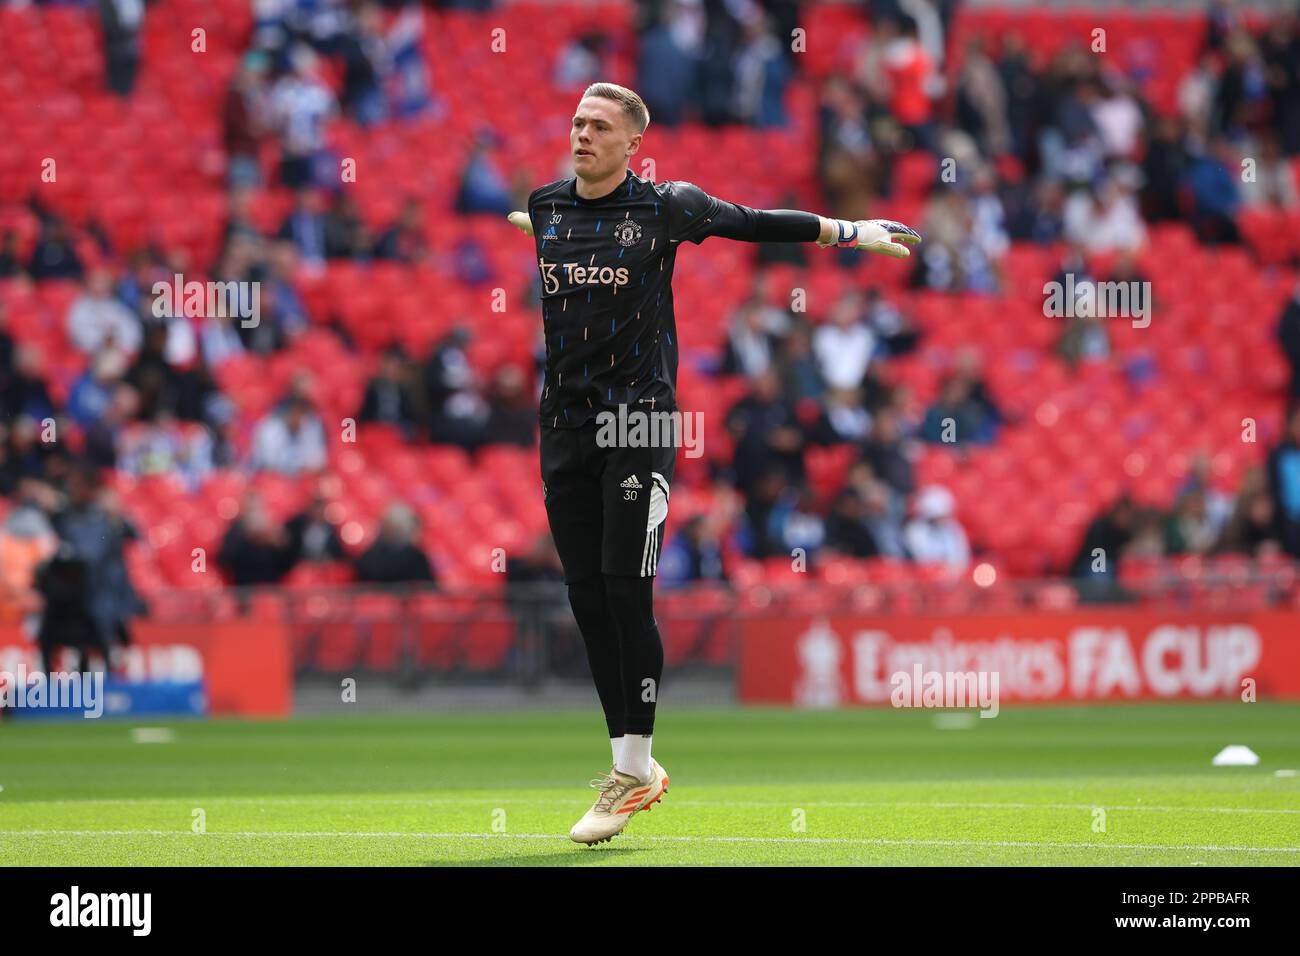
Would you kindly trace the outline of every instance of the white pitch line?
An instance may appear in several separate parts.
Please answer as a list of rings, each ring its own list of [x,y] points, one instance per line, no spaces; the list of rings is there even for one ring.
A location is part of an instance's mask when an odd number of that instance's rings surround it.
[[[1206,807],[1153,805],[1115,805],[1102,800],[1087,804],[1003,802],[836,801],[744,801],[724,800],[714,801],[677,799],[670,802],[672,806],[731,808],[736,807],[795,807],[863,808],[900,807],[942,809],[1074,810],[1089,811],[1100,807],[1109,811],[1271,814],[1299,815],[1300,808]],[[399,806],[445,805],[457,806],[498,805],[539,805],[572,806],[583,805],[587,802],[579,798],[542,799],[478,797],[452,798],[378,798],[372,799],[337,797],[207,797],[145,798],[98,798],[58,800],[16,801],[11,806],[87,805],[252,804],[256,805]]]
[[[1078,843],[1020,841],[900,840],[865,838],[734,837],[724,836],[711,837],[650,835],[640,838],[656,841],[719,843],[757,843],[847,845],[975,847],[1046,848],[1193,851],[1275,853],[1300,853],[1300,847],[1271,847]],[[457,839],[505,838],[511,839],[569,840],[568,836],[547,834],[475,833],[439,833],[364,831],[214,831],[199,835],[188,831],[150,830],[30,830],[26,831],[0,831],[0,836],[135,836],[201,838],[219,836],[245,838],[254,837],[278,839],[301,838],[358,838]]]
[[[1090,811],[1097,808],[1115,811],[1288,814],[1300,814],[1300,808],[1263,808],[1195,807],[1145,805],[1116,805],[1103,801],[1090,804],[962,802],[923,802],[901,801],[851,802],[818,801],[814,802],[782,801],[726,801],[724,806],[780,807],[801,806],[860,808],[877,807],[905,807],[941,809],[1050,809]],[[706,801],[676,800],[673,806],[717,806],[722,804]]]

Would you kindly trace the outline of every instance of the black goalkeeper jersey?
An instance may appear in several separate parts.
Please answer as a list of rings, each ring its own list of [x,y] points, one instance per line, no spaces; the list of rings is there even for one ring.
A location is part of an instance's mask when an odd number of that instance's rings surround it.
[[[700,242],[711,235],[752,240],[763,212],[717,199],[688,182],[654,183],[634,175],[629,168],[623,183],[606,196],[591,200],[577,196],[575,178],[553,182],[532,192],[528,204],[542,281],[542,303],[546,356],[540,417],[543,427],[576,428],[605,410],[675,411],[675,389],[678,360],[678,342],[671,285],[677,247],[680,242]]]

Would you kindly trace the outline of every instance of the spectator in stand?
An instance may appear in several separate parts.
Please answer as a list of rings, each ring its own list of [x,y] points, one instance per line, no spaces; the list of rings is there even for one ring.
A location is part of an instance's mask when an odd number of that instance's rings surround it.
[[[873,415],[894,402],[894,388],[889,382],[889,360],[879,352],[867,367],[867,373],[862,379],[862,405]]]
[[[327,506],[323,497],[317,493],[304,510],[291,518],[284,527],[295,557],[295,562],[341,562],[346,558],[343,546],[336,528],[327,518]]]
[[[818,364],[812,352],[812,337],[807,325],[800,323],[791,327],[789,331],[780,341],[775,367],[779,380],[780,392],[796,405],[805,400],[817,400],[825,393],[825,386]]]
[[[436,345],[425,367],[424,378],[431,424],[431,440],[437,443],[451,443],[472,450],[487,439],[485,428],[491,411],[480,393],[477,375],[468,358],[466,350],[472,337],[468,325],[458,325]]]
[[[565,653],[556,649],[557,631],[564,636],[563,644],[574,649],[576,657],[585,651],[572,616],[561,562],[550,531],[537,535],[528,554],[507,557],[505,572],[505,603],[516,623],[515,652],[520,671],[538,678],[550,670]]]
[[[272,113],[274,125],[279,135],[281,150],[280,183],[288,189],[300,189],[316,182],[315,165],[324,148],[324,126],[337,112],[334,95],[318,76],[317,57],[310,47],[299,44],[289,54],[290,69],[272,88]]]
[[[461,172],[460,185],[455,206],[457,212],[463,214],[492,213],[504,216],[514,208],[515,203],[507,180],[492,154],[497,145],[495,136],[490,130],[482,129],[476,136],[468,158]]]
[[[145,327],[144,342],[124,378],[138,391],[142,418],[152,418],[162,410],[187,420],[200,420],[203,416],[205,403],[214,387],[212,382],[204,377],[205,369],[190,362],[190,356],[185,350],[173,358],[171,347],[178,339],[171,333],[179,327],[186,327],[192,335],[188,319],[178,318],[166,322],[150,321]]]
[[[892,301],[884,297],[878,288],[872,287],[866,290],[865,311],[865,322],[877,339],[877,355],[884,353],[894,357],[908,354],[916,348],[920,336],[907,315]]]
[[[919,490],[915,504],[915,517],[904,527],[904,541],[911,558],[918,563],[947,565],[954,572],[964,571],[970,563],[970,548],[966,534],[955,516],[955,502],[950,491],[942,486],[932,485]]]
[[[914,441],[904,438],[898,411],[891,406],[880,409],[874,416],[871,434],[862,449],[862,460],[870,466],[873,472],[882,481],[900,495],[910,495],[914,489],[913,461],[917,453]]]
[[[1011,152],[1022,157],[1028,154],[1033,138],[1034,116],[1040,108],[1041,101],[1039,73],[1031,67],[1029,52],[1022,36],[1013,32],[1001,38],[1001,56],[996,66],[1006,93],[1007,122],[1010,136]]]
[[[25,268],[19,259],[18,238],[16,231],[12,229],[6,229],[0,236],[0,280],[25,277]]]
[[[118,466],[118,448],[125,429],[138,415],[139,401],[137,391],[126,383],[118,383],[111,393],[108,405],[98,419],[87,429],[83,453],[88,463],[99,468],[114,468]]]
[[[385,82],[389,115],[401,121],[428,115],[435,121],[442,120],[445,111],[442,103],[431,90],[429,69],[424,57],[425,41],[425,14],[422,6],[412,3],[404,7],[389,28],[384,38],[388,59],[387,76]]]
[[[234,586],[247,586],[279,583],[291,570],[297,558],[296,544],[285,529],[272,518],[259,496],[250,495],[241,513],[230,525],[222,541],[217,563]]]
[[[866,439],[871,429],[871,415],[863,406],[861,391],[854,389],[833,389],[825,393],[817,422],[810,436],[810,440],[825,445],[848,443],[856,444]]]
[[[398,583],[436,583],[432,567],[426,555],[415,543],[419,525],[416,515],[404,504],[392,504],[386,512],[376,542],[354,563],[357,579],[363,582],[391,584]]]
[[[1210,108],[1208,132],[1213,136],[1237,138],[1243,130],[1259,124],[1264,117],[1268,106],[1264,63],[1252,36],[1245,29],[1234,31],[1227,39],[1225,60],[1216,85]]]
[[[779,39],[773,35],[771,21],[767,14],[756,8],[752,8],[742,22],[738,46],[734,57],[735,101],[731,112],[737,120],[759,127],[784,127],[788,121],[784,106],[785,93],[793,72]]]
[[[4,413],[5,420],[12,422],[21,415],[40,421],[55,415],[55,407],[45,382],[45,366],[43,354],[36,346],[19,346],[14,353],[14,364],[0,395],[0,408]]]
[[[1295,557],[1300,557],[1300,405],[1293,405],[1289,413],[1285,437],[1269,454],[1267,464],[1270,491],[1278,518],[1278,523],[1283,546],[1287,553]]]
[[[14,499],[0,526],[0,620],[15,624],[40,610],[40,602],[34,589],[39,567],[58,550],[58,538],[49,516],[59,508],[59,494],[49,483],[32,478],[21,478],[17,483]]]
[[[1215,554],[1244,554],[1254,557],[1273,556],[1282,552],[1282,544],[1278,530],[1277,514],[1274,502],[1266,489],[1256,489],[1239,497],[1236,508],[1215,547]]]
[[[281,346],[290,342],[307,328],[308,321],[307,310],[295,287],[295,276],[298,270],[300,261],[292,242],[277,242],[271,244],[264,271],[264,280],[261,287],[263,320],[257,326],[266,325],[275,328],[275,337]],[[245,330],[242,319],[238,324],[242,334]],[[250,340],[245,340],[245,346],[250,347]]]
[[[126,367],[124,358],[119,351],[110,347],[101,350],[93,358],[90,365],[74,383],[68,399],[67,410],[69,417],[85,430],[98,422],[108,409],[113,391],[121,379]]]
[[[997,192],[997,181],[992,168],[982,165],[972,176],[970,195],[967,202],[971,225],[970,241],[978,250],[981,260],[988,265],[972,274],[980,281],[969,282],[967,287],[974,291],[995,293],[1001,284],[1002,263],[1010,247],[1005,211]]]
[[[536,397],[526,389],[524,373],[515,364],[507,364],[498,369],[493,377],[487,398],[490,410],[486,430],[487,437],[493,443],[508,444],[520,447],[531,447],[537,442],[538,422]]]
[[[1132,189],[1117,177],[1110,177],[1103,181],[1092,194],[1082,191],[1076,192],[1066,200],[1064,211],[1064,233],[1067,240],[1080,246],[1090,253],[1104,253],[1116,250],[1134,251],[1141,248],[1146,242],[1146,232]]]
[[[0,298],[0,397],[4,394],[8,387],[11,378],[14,372],[15,343],[9,329],[9,317],[5,301]]]
[[[10,446],[10,429],[8,423],[0,420],[0,496],[8,497],[14,493],[17,488],[21,476],[17,464],[12,456]]]
[[[1240,234],[1235,220],[1241,203],[1238,185],[1240,169],[1236,153],[1229,140],[1217,139],[1211,142],[1209,148],[1197,147],[1193,149],[1183,182],[1194,204],[1190,220],[1200,242],[1209,244],[1240,242]]]
[[[244,353],[245,349],[238,330],[241,319],[226,315],[213,314],[202,317],[197,334],[200,355],[204,364],[211,368],[218,368],[227,361]]]
[[[471,234],[466,234],[456,241],[452,248],[450,259],[452,273],[456,280],[465,285],[477,288],[488,287],[495,279],[496,274],[486,244],[479,238]]]
[[[1289,391],[1292,402],[1300,398],[1300,279],[1296,280],[1292,293],[1283,310],[1278,326],[1277,337],[1284,355],[1291,369],[1291,377]]]
[[[721,528],[706,514],[690,517],[664,547],[657,570],[660,587],[673,587],[704,582],[726,584]]]
[[[84,464],[72,469],[67,482],[67,505],[56,517],[54,523],[60,538],[86,566],[86,590],[90,612],[103,647],[124,646],[130,643],[129,621],[146,610],[132,585],[125,561],[125,542],[139,538],[134,528],[123,516],[117,498],[110,490],[102,488],[97,470]]]
[[[1254,207],[1269,207],[1293,211],[1300,203],[1297,194],[1296,174],[1288,160],[1280,151],[1276,134],[1269,131],[1258,140],[1258,148],[1251,151],[1248,155],[1256,160],[1252,178],[1242,177],[1240,188],[1244,205]]]
[[[1008,110],[1008,94],[996,67],[987,54],[984,37],[974,36],[966,40],[965,57],[956,86],[956,118],[958,125],[977,141],[983,154],[993,156],[1004,154],[1010,150],[1011,144]]]
[[[67,224],[61,217],[51,215],[44,217],[40,235],[33,249],[26,271],[32,280],[63,279],[82,280],[84,269]]]
[[[124,473],[139,476],[169,474],[193,493],[213,471],[215,450],[212,436],[203,426],[180,422],[169,411],[161,410],[151,419],[134,425],[124,431],[118,444],[118,466]]]
[[[40,611],[36,634],[43,670],[53,680],[55,673],[90,672],[92,668],[107,669],[110,656],[110,648],[105,642],[92,613],[88,591],[89,570],[86,563],[69,545],[61,544],[53,555],[38,568],[34,580]],[[69,662],[65,654],[70,650],[76,653],[76,659]]]
[[[1054,60],[1048,82],[1057,84],[1047,109],[1051,111],[1050,122],[1040,131],[1038,143],[1043,173],[1050,178],[1061,179],[1073,188],[1096,183],[1104,173],[1104,155],[1101,137],[1094,118],[1093,106],[1101,98],[1093,76],[1093,67],[1080,47],[1071,47],[1060,52]]]
[[[658,9],[654,22],[639,35],[636,89],[642,97],[654,122],[672,128],[683,121],[698,89],[697,74],[704,51],[706,17],[701,0],[671,0]]]
[[[256,470],[267,470],[289,475],[318,471],[326,465],[326,440],[322,422],[305,399],[294,395],[279,411],[267,414],[255,428],[250,466]]]
[[[1102,75],[1098,95],[1090,104],[1093,123],[1097,129],[1103,154],[1109,160],[1129,160],[1135,158],[1145,121],[1141,108],[1129,90],[1127,81],[1118,72],[1110,71]]]
[[[377,372],[367,385],[361,409],[357,417],[358,423],[382,423],[399,428],[409,437],[420,417],[410,383],[410,371],[405,354],[399,345],[391,345],[382,354]]]
[[[876,99],[887,103],[889,115],[901,125],[909,139],[902,151],[913,148],[935,152],[937,138],[933,115],[934,105],[932,97],[942,90],[943,81],[930,54],[919,41],[916,21],[907,16],[901,20],[883,19],[879,21],[857,75],[862,86],[873,93]]]
[[[971,381],[964,377],[955,374],[947,380],[942,387],[938,401],[927,410],[921,429],[921,436],[925,441],[935,444],[951,444],[959,447],[970,444],[985,444],[992,440],[994,423],[982,405],[973,398]]]
[[[223,242],[221,255],[225,257],[232,243],[243,241],[249,244],[244,250],[249,259],[260,259],[264,253],[262,247],[265,238],[258,224],[255,213],[256,191],[250,186],[240,185],[230,188],[226,223],[223,229]],[[147,285],[141,283],[142,288],[151,288],[152,282]],[[164,275],[164,279],[170,278]]]
[[[374,243],[374,239],[362,218],[354,197],[350,192],[342,191],[336,195],[332,207],[323,217],[325,251],[327,258],[334,258],[366,259]]]
[[[1014,240],[1024,240],[1045,245],[1055,243],[1061,239],[1064,229],[1063,213],[1065,196],[1060,183],[1045,179],[1031,184],[1021,178],[1000,180],[1001,197],[1006,213],[1008,235]]]
[[[1142,163],[1143,183],[1141,203],[1145,221],[1153,223],[1181,218],[1179,191],[1189,162],[1181,120],[1175,117],[1163,116],[1155,120],[1155,131],[1150,137]]]
[[[735,444],[734,467],[737,485],[747,495],[751,494],[761,475],[776,470],[792,481],[802,481],[804,473],[803,455],[805,437],[793,407],[781,394],[775,371],[769,370],[752,378],[750,392],[730,409],[726,418],[726,427]]]
[[[604,58],[604,51],[610,40],[603,32],[590,31],[571,39],[564,47],[558,56],[553,78],[554,85],[558,88],[572,92],[580,92],[607,74]]]
[[[1117,579],[1121,557],[1134,537],[1138,522],[1138,512],[1130,498],[1125,494],[1107,510],[1095,518],[1087,528],[1079,549],[1071,565],[1071,575],[1081,582],[1080,590],[1084,600],[1104,601],[1122,596]]]
[[[768,306],[761,298],[760,285],[756,284],[755,292],[734,311],[729,322],[722,364],[719,370],[723,375],[741,375],[751,377],[767,370],[772,366],[777,350],[778,335],[785,323],[781,310]]]
[[[55,460],[67,456],[60,444],[52,439],[57,435],[57,430],[46,423],[58,424],[50,419],[37,420],[25,413],[10,421],[9,468],[19,477],[52,479],[51,468]]]
[[[228,160],[227,181],[232,189],[261,186],[262,178],[259,157],[260,146],[268,131],[271,117],[270,95],[266,83],[266,77],[269,64],[265,54],[257,51],[246,53],[225,98],[222,117],[225,146]]]
[[[141,347],[142,331],[139,319],[114,296],[112,277],[108,271],[100,269],[93,272],[86,283],[83,294],[72,303],[67,315],[67,333],[73,345],[85,354],[94,354],[106,346],[112,345],[129,354],[135,354]]]
[[[1148,506],[1138,509],[1132,538],[1122,553],[1121,558],[1162,558],[1166,556],[1166,517],[1157,508]]]
[[[278,239],[291,242],[299,258],[305,265],[316,267],[323,265],[329,251],[326,243],[327,219],[324,210],[324,198],[321,192],[315,189],[300,189],[295,195],[295,206],[285,219],[276,235]]]
[[[425,261],[429,255],[424,226],[423,208],[419,199],[409,198],[404,201],[396,221],[378,237],[372,253],[374,258],[416,264]]]
[[[139,35],[145,13],[145,0],[98,0],[104,47],[104,59],[106,67],[106,86],[114,93],[122,97],[129,97],[133,90],[140,58],[140,44]]]
[[[1191,554],[1204,555],[1210,552],[1218,535],[1208,514],[1204,492],[1198,489],[1192,489],[1180,496],[1166,522],[1164,550],[1166,554],[1174,555]]]
[[[344,67],[343,84],[339,99],[341,108],[362,127],[370,127],[386,118],[387,107],[384,89],[390,65],[389,55],[383,32],[383,13],[375,3],[363,2],[356,7],[354,15],[354,29],[341,32],[338,41],[339,51]]]
[[[791,483],[782,468],[776,466],[767,471],[756,483],[754,492],[748,496],[745,510],[747,521],[743,535],[746,552],[757,558],[791,556],[796,549],[802,549],[805,558],[814,556],[824,543],[825,533],[823,520],[817,514],[810,496],[802,486]]]
[[[865,210],[879,191],[884,178],[884,158],[873,139],[867,105],[852,84],[842,76],[832,75],[822,89],[822,101],[819,111],[819,139],[818,172],[821,189],[827,196],[829,208],[844,210]]]
[[[904,499],[882,482],[872,478],[865,482],[854,482],[853,487],[858,488],[863,504],[862,521],[870,534],[880,556],[898,560],[907,559],[907,548],[904,536],[903,517],[905,513]],[[870,467],[861,462],[856,468],[860,472]]]
[[[850,557],[868,558],[880,555],[880,549],[867,523],[868,511],[866,503],[854,487],[848,486],[843,489],[837,497],[826,520],[826,536],[825,547],[827,551]]]
[[[829,388],[855,389],[860,386],[876,347],[876,337],[864,321],[864,305],[862,293],[850,288],[842,294],[832,307],[828,321],[817,328],[813,334],[812,347],[823,378]]]
[[[989,290],[996,287],[997,281],[994,265],[988,258],[984,247],[969,240],[974,227],[969,205],[965,196],[955,188],[939,188],[931,195],[926,209],[923,232],[926,238],[920,254],[920,263],[913,281],[935,291]]]
[[[1282,153],[1290,157],[1300,156],[1300,17],[1293,8],[1289,11],[1280,11],[1272,18],[1262,42],[1262,51],[1266,68],[1266,77],[1272,99],[1272,111]]]
[[[970,401],[980,408],[986,423],[986,434],[990,442],[995,436],[996,426],[1004,421],[1004,416],[991,394],[985,381],[982,369],[982,359],[978,350],[971,347],[965,347],[958,350],[955,355],[953,376],[968,384]]]

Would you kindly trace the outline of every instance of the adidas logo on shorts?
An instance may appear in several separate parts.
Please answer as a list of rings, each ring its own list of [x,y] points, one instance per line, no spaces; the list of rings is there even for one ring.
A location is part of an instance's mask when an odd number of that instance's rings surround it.
[[[635,475],[631,475],[621,483],[620,487],[626,489],[640,489],[643,487]]]

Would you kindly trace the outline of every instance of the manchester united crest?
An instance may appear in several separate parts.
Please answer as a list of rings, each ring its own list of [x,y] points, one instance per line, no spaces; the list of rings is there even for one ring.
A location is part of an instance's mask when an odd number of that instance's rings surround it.
[[[642,233],[640,225],[633,220],[622,220],[615,226],[613,232],[616,240],[622,247],[630,247],[640,240]]]

